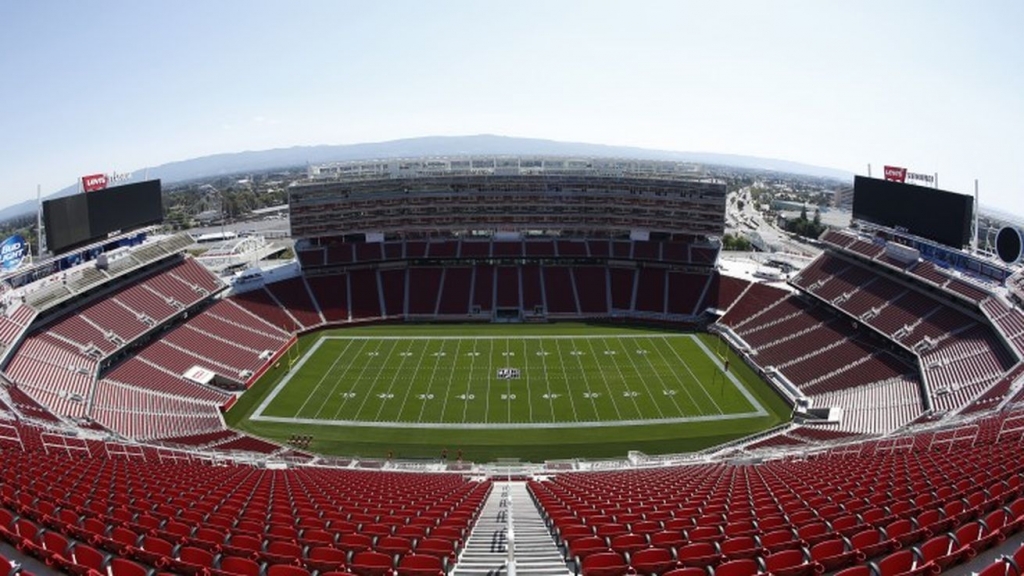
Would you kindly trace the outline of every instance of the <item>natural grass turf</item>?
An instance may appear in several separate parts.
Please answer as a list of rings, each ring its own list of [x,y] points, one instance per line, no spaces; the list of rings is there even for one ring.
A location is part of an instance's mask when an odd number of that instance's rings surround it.
[[[461,449],[466,460],[489,461],[498,458],[518,458],[525,461],[579,457],[591,458],[624,456],[630,449],[655,454],[698,450],[769,428],[789,419],[789,406],[714,336],[703,333],[700,337],[709,349],[729,354],[731,370],[768,412],[767,416],[731,420],[622,426],[581,426],[572,428],[514,430],[434,428],[427,429],[379,428],[252,421],[249,416],[286,373],[287,361],[281,361],[281,367],[272,369],[244,395],[226,416],[229,425],[252,434],[282,441],[295,434],[309,434],[315,438],[310,450],[326,454],[383,457],[389,453],[398,458],[434,458],[445,448],[452,454]],[[672,332],[666,329],[596,324],[502,325],[415,325],[379,325],[320,332],[303,336],[292,355],[305,354],[316,341],[325,335],[352,336],[425,336],[464,337],[483,336],[515,339],[520,336],[597,335],[611,336],[625,334],[657,337]],[[751,411],[750,404],[740,396],[740,405],[722,411],[742,412]],[[686,364],[710,363],[704,354],[703,359],[687,357]],[[294,398],[302,398],[309,388],[296,393],[289,405],[294,407]],[[563,413],[554,415],[555,419],[572,420]],[[290,383],[281,394],[286,396],[293,387]],[[713,390],[722,392],[720,381]],[[391,420],[402,419],[397,412]],[[608,357],[593,360],[608,362]],[[733,389],[730,383],[724,391]],[[702,410],[711,413],[706,405]]]

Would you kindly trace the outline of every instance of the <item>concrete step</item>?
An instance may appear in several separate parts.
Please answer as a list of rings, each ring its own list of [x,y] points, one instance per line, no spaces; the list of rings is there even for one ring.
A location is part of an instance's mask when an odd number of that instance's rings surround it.
[[[542,576],[567,576],[571,574],[529,493],[524,482],[496,482],[468,539],[453,572],[454,576],[504,576],[510,574],[510,561],[514,563],[515,573]],[[509,553],[509,519],[510,515],[512,532],[512,554]]]

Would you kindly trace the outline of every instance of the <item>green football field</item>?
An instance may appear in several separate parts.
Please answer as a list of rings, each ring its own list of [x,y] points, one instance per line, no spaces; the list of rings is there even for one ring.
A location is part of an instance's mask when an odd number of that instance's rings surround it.
[[[462,451],[467,459],[520,458],[526,460],[624,455],[627,451],[676,452],[704,447],[776,425],[787,417],[785,405],[718,340],[708,335],[607,326],[557,325],[537,326],[388,326],[330,331],[307,336],[229,412],[228,422],[253,433],[280,440],[297,433],[314,436],[312,450],[327,453],[406,457],[436,456],[443,450]]]

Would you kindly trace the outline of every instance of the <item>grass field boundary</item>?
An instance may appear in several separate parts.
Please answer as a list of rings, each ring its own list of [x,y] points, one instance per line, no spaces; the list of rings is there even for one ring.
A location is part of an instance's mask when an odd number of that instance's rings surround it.
[[[739,392],[751,403],[751,405],[756,407],[759,415],[767,415],[767,411],[754,396],[736,377],[732,371],[725,372],[724,367],[719,359],[718,355],[713,353],[696,335],[689,335],[694,341],[705,353],[718,368],[720,372],[724,373],[729,380],[737,387]]]
[[[264,411],[277,396],[280,392],[284,390],[294,375],[300,371],[310,357],[312,357],[328,337],[323,337],[316,340],[316,342],[303,354],[295,365],[289,368],[287,374],[278,383],[271,392],[266,396],[249,418],[257,420],[261,418]]]
[[[719,359],[695,334],[664,334],[664,338],[690,338],[718,368],[720,373],[736,387],[755,410],[750,412],[663,418],[570,421],[562,422],[466,422],[460,423],[347,420],[270,416],[264,415],[264,411],[288,385],[294,375],[301,371],[305,364],[327,340],[463,340],[467,338],[458,336],[441,337],[425,336],[323,336],[310,346],[297,362],[262,401],[250,417],[251,420],[266,422],[367,428],[420,429],[487,429],[504,430],[527,429],[559,429],[589,427],[641,426],[645,425],[690,423],[735,420],[768,416],[767,410],[731,371],[726,373]],[[607,339],[609,335],[569,335],[533,336],[523,335],[514,339]],[[650,335],[616,335],[615,338],[650,338]],[[472,339],[491,340],[509,340],[508,336],[484,337]],[[704,392],[708,393],[703,383],[698,383]]]

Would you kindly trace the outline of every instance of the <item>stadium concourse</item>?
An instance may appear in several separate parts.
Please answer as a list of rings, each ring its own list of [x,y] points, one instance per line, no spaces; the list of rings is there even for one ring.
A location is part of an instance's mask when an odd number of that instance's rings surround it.
[[[333,243],[300,249],[298,266],[229,286],[184,252],[192,239],[184,234],[146,242],[102,271],[87,265],[8,297],[0,322],[4,382],[0,392],[0,536],[29,567],[33,557],[52,569],[75,574],[146,574],[152,572],[271,575],[495,573],[519,564],[521,573],[743,575],[821,573],[880,575],[961,570],[978,555],[987,573],[1018,574],[1018,563],[992,558],[991,550],[1012,552],[1024,523],[1021,388],[1024,316],[1002,290],[937,268],[926,260],[893,260],[882,242],[832,230],[821,238],[826,251],[785,284],[752,282],[719,272],[717,245],[693,240],[414,239]],[[794,406],[793,422],[757,436],[699,453],[515,466],[325,458],[228,430],[221,414],[306,331],[390,320],[508,320],[591,319],[637,320],[718,332]]]

